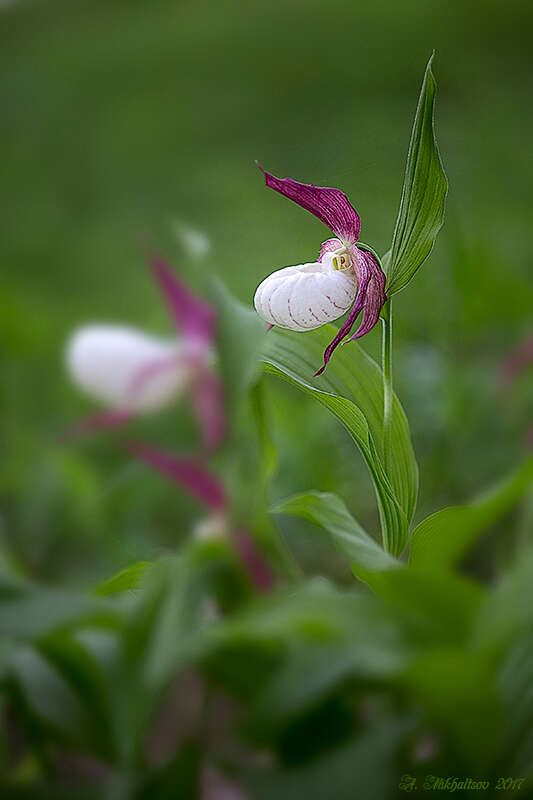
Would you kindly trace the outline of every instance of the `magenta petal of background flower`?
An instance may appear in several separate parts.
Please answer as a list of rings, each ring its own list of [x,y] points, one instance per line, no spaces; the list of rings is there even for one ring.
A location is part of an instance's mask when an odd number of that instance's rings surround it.
[[[134,416],[132,412],[124,410],[103,410],[89,415],[81,419],[77,423],[59,437],[63,441],[69,441],[88,434],[106,430],[119,429],[129,422]]]
[[[171,480],[213,511],[225,511],[228,505],[227,495],[222,483],[194,458],[179,456],[139,442],[129,442],[125,445],[131,454],[137,457],[153,469]]]
[[[514,349],[505,359],[502,365],[502,378],[506,384],[516,379],[524,369],[533,364],[533,337],[529,337]]]
[[[215,311],[210,305],[193,294],[170,267],[162,257],[153,253],[150,257],[152,269],[168,305],[177,327],[184,337],[194,338],[207,345],[211,345],[214,341],[216,317]]]
[[[360,218],[344,193],[338,189],[327,187],[319,187],[314,185],[301,183],[289,178],[280,179],[267,172],[258,164],[259,168],[264,172],[266,185],[287,197],[311,213],[324,223],[335,235],[346,242],[353,243],[358,241],[360,229]]]
[[[236,549],[251,578],[254,585],[259,591],[266,593],[272,589],[274,582],[274,578],[270,567],[257,548],[255,543],[251,535],[243,529],[239,529],[234,532],[233,537]]]
[[[208,450],[213,450],[220,444],[226,433],[227,425],[222,384],[217,374],[208,367],[198,370],[192,390],[191,400],[193,409],[200,427],[204,447]]]

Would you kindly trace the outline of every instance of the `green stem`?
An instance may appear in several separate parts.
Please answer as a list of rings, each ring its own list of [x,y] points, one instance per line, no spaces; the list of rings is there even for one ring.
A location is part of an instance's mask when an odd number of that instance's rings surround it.
[[[392,315],[391,300],[389,299],[382,311],[383,334],[382,341],[383,394],[383,446],[385,471],[389,473],[392,459],[391,448],[392,419],[393,407],[393,388],[392,365]]]

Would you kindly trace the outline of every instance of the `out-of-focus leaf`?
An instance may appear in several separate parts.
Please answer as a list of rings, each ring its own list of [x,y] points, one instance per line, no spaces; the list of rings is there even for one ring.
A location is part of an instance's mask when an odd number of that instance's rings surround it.
[[[420,94],[411,136],[399,212],[395,227],[387,273],[387,292],[389,296],[401,290],[410,280],[431,252],[437,235],[443,223],[447,184],[434,132],[434,105],[436,86],[431,67],[433,55],[427,65]]]
[[[31,646],[20,646],[12,655],[10,668],[11,678],[19,688],[25,704],[25,716],[29,715],[38,721],[39,726],[44,726],[56,736],[80,746],[88,746],[88,732],[91,726],[89,714],[83,704],[65,680],[47,660]]]
[[[497,652],[510,645],[514,638],[531,629],[533,625],[533,549],[531,546],[520,551],[513,564],[487,593],[479,611],[473,636],[474,643],[480,647],[494,648]]]
[[[168,683],[184,665],[192,660],[203,646],[203,631],[213,623],[208,611],[209,598],[214,594],[214,583],[221,569],[225,569],[233,555],[227,542],[192,542],[179,557],[165,557],[153,565],[124,627],[120,652],[113,681],[116,731],[116,738],[126,764],[135,758],[141,743],[142,732]],[[130,702],[133,695],[136,699],[135,703]]]
[[[366,421],[375,452],[383,464],[383,380],[381,367],[354,341],[338,349],[324,374],[316,379],[312,376],[322,361],[324,350],[336,333],[334,326],[327,325],[308,333],[301,333],[275,328],[269,332],[263,347],[263,360],[284,373],[301,387],[311,391],[323,392],[350,400],[360,410]],[[418,469],[411,441],[407,418],[396,395],[393,404],[393,415],[391,437],[391,462],[388,477],[395,496],[410,522],[415,509],[418,490]]]
[[[350,514],[341,498],[331,493],[307,492],[289,498],[276,505],[272,510],[274,513],[293,514],[304,518],[328,531],[336,548],[349,559],[356,575],[360,566],[364,570],[379,571],[399,567],[400,563],[376,543]]]
[[[390,607],[392,616],[414,634],[416,638],[423,642],[464,642],[471,634],[476,616],[484,595],[482,587],[474,582],[454,574],[408,567],[399,569],[377,572],[368,571],[365,575],[365,580],[377,595],[381,597]]]
[[[520,637],[506,655],[499,679],[499,687],[507,713],[507,722],[504,747],[510,763],[509,773],[529,778],[533,776],[533,637],[530,629],[526,634]]]
[[[201,797],[201,768],[203,761],[203,750],[197,741],[189,740],[184,742],[172,760],[162,768],[152,771],[144,781],[135,796],[135,800],[175,800],[180,797],[186,800]]]
[[[83,623],[99,627],[114,629],[120,626],[121,616],[117,608],[104,599],[69,591],[49,588],[31,584],[13,584],[1,583],[0,588],[0,634],[12,637],[19,640],[33,639],[60,627],[69,627]]]
[[[217,310],[217,349],[220,360],[220,369],[224,385],[225,393],[230,411],[240,404],[248,389],[257,380],[260,371],[258,360],[259,351],[266,333],[265,325],[254,311],[241,303],[231,295],[220,281],[216,279],[213,283],[212,298]]]
[[[138,588],[152,564],[144,561],[134,563],[105,581],[99,584],[94,590],[94,594],[102,596],[107,596]]]
[[[367,420],[360,408],[349,399],[338,394],[331,382],[332,378],[329,372],[320,382],[333,392],[317,388],[313,380],[309,378],[314,352],[322,350],[320,342],[329,333],[322,330],[313,332],[318,335],[305,334],[305,343],[302,343],[303,334],[295,334],[300,338],[286,337],[287,331],[279,333],[275,330],[271,331],[264,357],[266,371],[283,378],[311,396],[331,411],[344,425],[358,446],[372,476],[377,496],[385,547],[392,555],[399,555],[402,551],[408,536],[408,519],[386,474]],[[402,464],[408,452],[412,452],[410,443],[407,439],[408,450],[401,450]],[[357,373],[357,365],[353,364],[343,378]],[[373,397],[371,389],[373,369],[368,371],[369,379],[369,397]],[[406,469],[404,480],[409,484],[413,473]],[[361,395],[365,395],[363,382],[360,387]],[[379,404],[374,410],[374,416],[378,413]],[[332,367],[337,370],[337,359]],[[365,405],[371,404],[367,397]]]
[[[380,620],[374,615],[371,623],[366,629],[363,622],[354,633],[354,639],[337,643],[305,646],[297,648],[250,704],[245,716],[246,730],[253,731],[255,738],[270,737],[272,732],[314,706],[349,678],[368,679],[374,681],[385,680],[398,673],[405,667],[410,652],[399,626],[392,626],[387,618]]]
[[[444,731],[453,749],[473,767],[489,766],[501,742],[503,730],[503,719],[501,703],[497,690],[493,665],[483,653],[466,649],[446,648],[440,646],[426,652],[406,670],[403,680],[423,706],[430,720]]]
[[[406,722],[392,719],[369,727],[361,736],[320,758],[298,767],[273,771],[247,770],[243,776],[245,784],[254,800],[322,800],[327,797],[339,800],[353,800],[354,796],[368,800],[385,800],[397,797],[399,776],[395,774],[395,755],[408,729]]]
[[[17,783],[6,780],[0,780],[0,796],[5,800],[36,800],[37,797],[40,800],[94,800],[94,787],[74,787],[47,783],[35,782],[28,784]],[[108,800],[108,796],[102,793],[100,796],[103,800]],[[112,800],[119,800],[116,796]]]
[[[410,558],[412,564],[421,567],[446,568],[452,566],[486,529],[495,523],[516,504],[527,491],[533,480],[533,458],[529,458],[515,473],[468,505],[451,507],[439,511],[427,518],[415,528],[411,537]]]
[[[63,632],[58,632],[42,638],[38,645],[38,651],[64,680],[86,710],[88,732],[90,736],[92,752],[108,758],[112,756],[115,748],[111,736],[109,686],[104,673],[88,648],[83,641]]]

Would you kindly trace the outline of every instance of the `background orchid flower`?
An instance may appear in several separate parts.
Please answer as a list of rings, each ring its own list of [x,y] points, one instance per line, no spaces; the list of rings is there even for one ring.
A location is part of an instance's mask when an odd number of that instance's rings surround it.
[[[255,293],[254,302],[257,312],[269,324],[299,331],[311,330],[338,318],[350,309],[348,317],[324,352],[324,365],[315,375],[321,375],[337,345],[350,334],[358,316],[363,311],[362,323],[349,339],[358,339],[370,331],[378,321],[381,309],[386,301],[385,286],[386,278],[374,255],[356,246],[359,239],[360,218],[344,193],[337,189],[301,183],[288,178],[280,179],[263,170],[266,184],[310,212],[330,228],[335,237],[324,241],[321,246],[318,261],[276,270],[261,283]]]
[[[84,419],[77,429],[84,431],[121,426],[134,415],[155,412],[168,406],[180,398],[186,391],[190,391],[193,409],[199,421],[204,445],[208,448],[216,447],[224,434],[225,424],[221,385],[212,365],[215,324],[215,313],[213,308],[190,292],[160,256],[151,256],[152,270],[166,300],[178,334],[171,339],[160,339],[132,327],[110,324],[106,325],[96,324],[84,326],[74,332],[67,343],[66,354],[67,369],[74,382],[85,392],[105,404],[106,410]]]

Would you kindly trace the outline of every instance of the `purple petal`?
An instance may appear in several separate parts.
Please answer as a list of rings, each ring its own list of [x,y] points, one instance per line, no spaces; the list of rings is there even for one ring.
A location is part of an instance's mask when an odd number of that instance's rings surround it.
[[[239,529],[234,532],[233,537],[237,551],[250,576],[255,587],[260,591],[266,593],[272,589],[274,582],[274,578],[271,570],[268,564],[259,551],[253,539],[249,533],[242,529]]]
[[[367,334],[377,323],[379,319],[381,310],[387,298],[385,292],[385,286],[386,278],[373,256],[368,252],[363,254],[369,262],[370,260],[373,265],[370,280],[367,287],[364,308],[363,320],[357,331],[351,336],[349,340],[355,340]]]
[[[318,260],[322,262],[324,255],[329,252],[333,252],[343,247],[343,243],[339,239],[335,238],[332,238],[322,242]]]
[[[267,186],[279,192],[311,213],[324,223],[337,237],[346,242],[355,244],[359,238],[360,226],[360,217],[352,206],[343,192],[337,189],[328,187],[320,187],[310,184],[300,183],[289,178],[279,179],[267,172],[258,164],[259,168],[263,171]]]
[[[182,457],[139,442],[128,442],[125,446],[131,453],[156,471],[168,478],[213,511],[223,511],[227,509],[228,503],[226,492],[221,482],[196,460],[189,457]]]
[[[350,253],[357,279],[358,287],[357,296],[346,320],[324,352],[324,364],[315,374],[315,378],[323,373],[335,349],[340,343],[351,331],[360,312],[363,311],[363,321],[354,335],[350,339],[360,338],[371,330],[378,321],[382,307],[386,301],[385,286],[386,278],[374,256],[357,248],[351,248]]]
[[[515,380],[523,370],[533,363],[533,336],[524,341],[515,349],[511,353],[505,360],[502,366],[502,377],[505,383],[509,383]]]
[[[209,451],[215,449],[221,442],[225,435],[227,426],[222,384],[215,372],[207,366],[198,372],[192,391],[192,405],[200,426],[204,447]]]
[[[105,410],[94,413],[83,418],[72,427],[60,436],[61,441],[70,441],[81,436],[99,431],[115,429],[121,428],[131,420],[133,416],[132,412],[124,410]]]
[[[208,345],[213,344],[216,318],[215,310],[207,303],[194,295],[188,288],[177,276],[162,257],[153,253],[150,257],[152,269],[162,291],[178,329],[186,337],[194,338]]]

